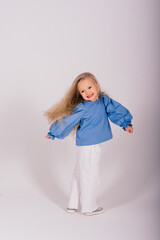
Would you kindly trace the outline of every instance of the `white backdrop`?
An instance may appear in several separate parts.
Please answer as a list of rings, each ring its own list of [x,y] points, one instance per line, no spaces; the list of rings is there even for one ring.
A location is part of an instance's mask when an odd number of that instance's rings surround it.
[[[135,200],[146,192],[146,197],[139,210],[145,208],[150,209],[153,228],[146,233],[147,227],[143,229],[141,235],[134,235],[134,239],[158,239],[158,217],[157,213],[159,209],[159,117],[159,40],[159,1],[153,0],[100,0],[56,1],[46,0],[0,1],[0,135],[0,200],[2,212],[0,216],[0,232],[3,240],[16,239],[23,239],[11,226],[11,220],[16,219],[7,209],[9,205],[13,203],[29,201],[30,205],[33,199],[37,202],[44,198],[62,209],[65,208],[75,160],[75,146],[71,137],[60,140],[51,141],[44,138],[49,128],[47,120],[42,113],[59,100],[70,86],[75,77],[83,72],[88,71],[94,74],[98,79],[103,90],[107,91],[111,97],[129,109],[133,117],[134,134],[129,134],[112,123],[113,139],[103,144],[101,166],[101,175],[102,187],[99,191],[99,201],[108,210]],[[110,240],[116,239],[115,231],[102,235],[100,239],[105,239],[108,235]],[[24,228],[26,239],[36,239]],[[37,239],[44,239],[41,233]],[[53,239],[52,233],[47,239]],[[10,226],[12,231],[7,231]],[[125,238],[122,239],[131,239],[129,236]],[[58,216],[58,210],[55,210]]]

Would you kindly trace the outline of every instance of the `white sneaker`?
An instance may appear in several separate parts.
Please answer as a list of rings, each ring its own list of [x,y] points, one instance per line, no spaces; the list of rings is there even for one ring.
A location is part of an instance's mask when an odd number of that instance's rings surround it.
[[[87,212],[83,214],[85,215],[90,216],[92,215],[95,215],[103,213],[104,211],[102,207],[98,207],[97,209],[91,212]]]
[[[78,210],[76,209],[74,209],[68,208],[65,210],[69,213],[74,213]]]

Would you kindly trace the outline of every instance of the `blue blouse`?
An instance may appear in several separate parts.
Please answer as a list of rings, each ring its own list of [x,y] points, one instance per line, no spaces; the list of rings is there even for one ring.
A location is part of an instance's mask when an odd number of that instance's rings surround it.
[[[113,138],[112,132],[108,118],[115,124],[123,128],[124,131],[126,131],[125,129],[128,125],[132,126],[131,121],[133,117],[127,109],[119,103],[108,96],[108,95],[104,94],[99,97],[99,99],[93,102],[85,100],[77,105],[69,116],[65,117],[58,121],[53,122],[50,127],[48,135],[50,136],[52,140],[56,137],[56,138],[61,139],[65,138],[73,129],[79,122],[79,127],[77,128],[76,135],[76,145],[80,146],[93,145],[101,143]]]

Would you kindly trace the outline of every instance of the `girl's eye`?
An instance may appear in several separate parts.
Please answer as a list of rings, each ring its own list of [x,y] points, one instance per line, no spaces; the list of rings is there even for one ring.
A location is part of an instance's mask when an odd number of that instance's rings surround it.
[[[83,90],[80,92],[83,93],[85,91]]]
[[[91,87],[93,86],[89,86],[89,89],[93,88]]]

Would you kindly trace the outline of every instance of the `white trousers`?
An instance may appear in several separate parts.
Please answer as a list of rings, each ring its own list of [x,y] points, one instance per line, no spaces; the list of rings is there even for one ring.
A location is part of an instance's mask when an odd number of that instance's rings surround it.
[[[98,207],[96,199],[97,195],[97,190],[100,184],[99,169],[99,164],[101,153],[101,144],[95,144],[97,145],[81,146],[76,146],[76,161],[72,179],[70,193],[69,199],[68,208],[73,208],[78,209],[79,205],[80,205],[82,214],[84,212],[89,212],[94,211]]]

